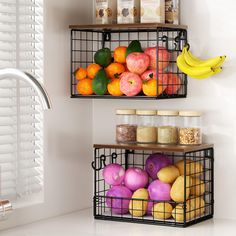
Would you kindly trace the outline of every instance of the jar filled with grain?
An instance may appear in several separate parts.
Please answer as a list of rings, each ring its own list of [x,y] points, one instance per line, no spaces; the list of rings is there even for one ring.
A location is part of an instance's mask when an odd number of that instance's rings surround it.
[[[165,23],[178,25],[179,23],[180,25],[180,0],[165,0]]]
[[[136,110],[134,109],[129,109],[123,110],[125,109],[118,109],[120,110],[116,110],[116,141],[119,143],[135,143],[136,141],[137,122],[136,121]]]
[[[178,111],[168,110],[160,110],[157,112],[159,124],[157,133],[158,137],[158,143],[163,144],[177,144],[178,142],[178,134],[177,121],[179,112]]]
[[[156,143],[157,141],[157,129],[156,114],[156,110],[138,110],[136,111],[137,119],[137,142],[140,143]]]
[[[179,138],[179,144],[186,145],[198,145],[202,144],[202,137],[201,118],[201,112],[193,111],[180,111],[179,114],[180,119]]]

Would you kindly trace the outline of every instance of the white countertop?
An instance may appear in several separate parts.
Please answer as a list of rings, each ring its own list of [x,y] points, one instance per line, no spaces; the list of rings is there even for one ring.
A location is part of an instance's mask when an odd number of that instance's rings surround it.
[[[92,218],[92,209],[85,210],[58,217],[49,219],[4,231],[0,231],[0,236],[112,236],[139,236],[143,235],[168,236],[190,236],[194,235],[201,236],[220,236],[224,235],[227,236],[236,235],[236,221],[232,220],[222,220],[218,219],[210,220],[185,228],[181,228],[161,226],[157,226],[140,224],[124,223],[107,221],[95,220]]]

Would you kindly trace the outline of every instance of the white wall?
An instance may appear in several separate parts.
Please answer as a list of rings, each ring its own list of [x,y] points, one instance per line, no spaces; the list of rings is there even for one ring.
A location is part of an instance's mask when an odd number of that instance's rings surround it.
[[[215,217],[220,218],[229,218],[236,219],[236,205],[235,201],[236,189],[236,173],[235,169],[236,163],[236,98],[236,82],[235,78],[236,70],[236,48],[235,44],[236,38],[236,30],[235,12],[236,4],[234,0],[223,1],[221,0],[207,0],[203,1],[195,0],[182,0],[182,23],[188,25],[189,29],[189,41],[192,47],[192,51],[198,56],[205,58],[212,57],[218,55],[227,55],[228,59],[225,64],[223,72],[213,78],[201,81],[189,79],[188,95],[188,99],[182,99],[159,101],[150,101],[116,100],[110,101],[93,100],[93,139],[95,143],[111,142],[115,137],[115,109],[120,108],[139,108],[170,109],[194,109],[204,111],[204,129],[207,136],[206,141],[215,144]]]
[[[11,227],[22,224],[57,215],[63,214],[90,206],[93,200],[87,196],[92,196],[92,172],[88,170],[92,159],[92,151],[91,147],[92,141],[92,101],[86,100],[76,100],[70,99],[69,79],[70,77],[70,32],[68,28],[69,24],[87,23],[91,23],[92,12],[91,9],[92,0],[86,1],[86,5],[83,0],[45,0],[45,74],[44,83],[52,102],[52,110],[45,112],[45,156],[44,160],[45,172],[45,198],[44,203],[33,206],[15,210],[8,220],[0,222],[0,229]]]
[[[92,202],[92,172],[89,165],[92,160],[92,143],[112,142],[115,136],[114,130],[115,124],[115,109],[120,108],[186,109],[197,109],[205,112],[204,121],[205,131],[207,135],[206,141],[215,144],[215,214],[217,218],[229,218],[236,219],[235,213],[236,209],[234,198],[236,194],[235,170],[236,162],[236,152],[235,148],[236,140],[236,124],[235,120],[236,116],[236,82],[235,78],[236,50],[234,43],[236,39],[236,24],[234,18],[236,4],[234,0],[228,0],[227,4],[220,0],[207,0],[203,1],[195,0],[182,0],[182,23],[189,25],[189,40],[193,51],[196,55],[207,58],[214,55],[226,54],[228,59],[221,74],[208,80],[200,81],[189,79],[189,93],[187,99],[155,101],[111,100],[74,100],[69,98],[69,75],[70,71],[69,58],[69,33],[68,24],[88,23],[92,22],[92,0],[87,1],[79,0],[45,0],[46,15],[45,20],[45,84],[52,101],[53,109],[45,114],[45,144],[46,148],[45,163],[45,202],[39,205],[17,210],[10,216],[9,220],[0,223],[1,229],[76,210],[89,206]]]

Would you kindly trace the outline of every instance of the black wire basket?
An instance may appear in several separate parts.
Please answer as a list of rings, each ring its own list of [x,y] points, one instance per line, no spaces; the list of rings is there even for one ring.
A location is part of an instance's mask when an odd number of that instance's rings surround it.
[[[97,98],[128,99],[158,99],[181,98],[185,98],[187,95],[187,76],[178,69],[176,65],[176,58],[181,52],[183,48],[187,43],[187,32],[186,27],[173,28],[173,26],[169,28],[167,27],[154,27],[141,28],[129,25],[126,29],[124,24],[119,28],[116,24],[116,27],[108,27],[104,28],[98,27],[97,29],[95,24],[93,29],[90,25],[90,27],[71,26],[71,98]],[[132,40],[139,40],[143,48],[153,47],[157,47],[157,55],[156,72],[157,76],[156,91],[158,91],[155,96],[147,96],[142,92],[141,92],[135,96],[113,96],[108,93],[101,95],[83,95],[78,92],[77,86],[80,81],[76,80],[75,71],[79,68],[85,68],[90,64],[94,63],[94,55],[98,49],[106,47],[110,49],[113,53],[116,47],[121,46],[128,46]],[[164,50],[159,50],[162,48],[166,49],[170,55],[168,62],[164,54]],[[162,81],[160,79],[163,74],[169,74],[168,80]],[[158,68],[163,64],[168,63],[168,67],[164,69]],[[159,92],[161,85],[164,91]]]
[[[188,148],[177,146],[168,150],[168,147],[158,145],[149,147],[140,145],[124,146],[118,145],[94,145],[94,161],[91,163],[94,170],[94,190],[93,207],[95,220],[96,219],[148,224],[161,225],[179,227],[186,227],[208,219],[212,218],[214,213],[214,159],[213,146],[210,145],[206,146],[202,145]],[[138,167],[145,170],[145,163],[148,157],[154,153],[167,155],[173,165],[179,165],[175,163],[182,163],[182,169],[185,173],[182,177],[184,182],[182,186],[183,200],[179,201],[175,201],[171,198],[170,200],[160,201],[148,199],[129,197],[119,197],[108,195],[108,191],[113,187],[106,183],[103,175],[103,171],[106,166],[112,163],[116,163],[120,165],[126,170],[132,167]],[[188,184],[189,179],[191,179],[191,183]],[[174,184],[172,184],[172,189]]]

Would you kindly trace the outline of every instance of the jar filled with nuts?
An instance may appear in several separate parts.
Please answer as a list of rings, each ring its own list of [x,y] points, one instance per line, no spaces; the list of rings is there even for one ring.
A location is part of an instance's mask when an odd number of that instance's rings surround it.
[[[180,125],[181,123],[179,130],[179,144],[186,145],[198,145],[202,144],[202,140],[201,121],[201,112],[193,111],[181,111],[179,112],[180,120]]]
[[[138,110],[136,111],[137,117],[138,126],[137,129],[137,142],[140,143],[156,143],[157,141],[157,133],[156,110]]]
[[[169,110],[160,110],[156,113],[158,114],[158,118],[159,124],[157,133],[158,137],[157,139],[159,144],[177,144],[178,142],[178,134],[177,121],[179,112],[177,111]]]
[[[124,110],[121,109],[117,110],[116,111],[116,141],[120,143],[135,143],[136,141],[137,122],[136,121],[136,110],[134,109],[128,109]]]

